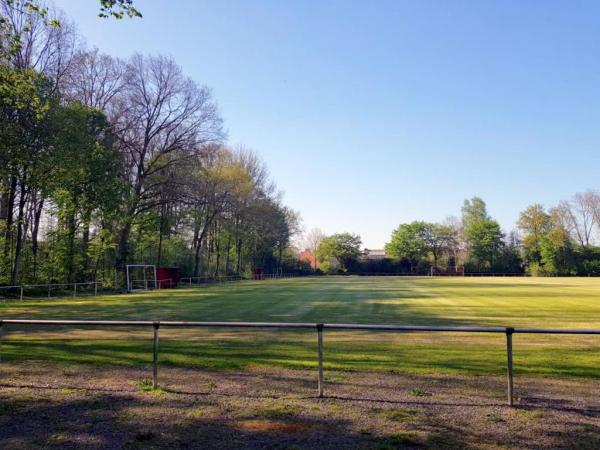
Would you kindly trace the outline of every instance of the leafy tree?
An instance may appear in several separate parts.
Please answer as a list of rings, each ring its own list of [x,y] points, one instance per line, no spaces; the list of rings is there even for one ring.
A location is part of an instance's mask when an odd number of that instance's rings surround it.
[[[362,254],[361,249],[362,242],[360,236],[346,232],[344,233],[337,233],[322,239],[317,251],[317,256],[320,261],[327,261],[333,257],[338,260],[342,269],[345,270],[352,268]]]
[[[19,275],[21,259],[28,224],[27,217],[27,208],[45,182],[51,168],[49,156],[52,150],[49,144],[52,133],[52,117],[58,105],[58,100],[54,94],[50,80],[30,69],[16,70],[0,65],[0,142],[3,149],[2,160],[4,176],[0,180],[1,199],[3,214],[6,218],[4,228],[3,273],[10,271],[10,284],[15,284]]]
[[[474,197],[469,200],[465,200],[462,209],[461,208],[463,226],[466,228],[477,222],[489,219],[486,203],[479,197]]]
[[[386,254],[394,258],[407,260],[410,265],[410,271],[413,272],[416,266],[421,259],[428,255],[431,247],[430,238],[430,224],[422,221],[413,221],[413,222],[399,225],[397,229],[392,232],[391,241],[385,245]]]
[[[469,254],[472,261],[479,271],[488,271],[492,270],[496,261],[500,254],[503,244],[503,235],[497,222],[491,219],[480,219],[473,222],[466,228],[465,232],[469,245]]]
[[[535,263],[540,264],[542,259],[541,251],[542,247],[542,242],[549,230],[551,225],[550,217],[545,211],[542,205],[535,204],[528,207],[520,214],[517,224],[519,229],[523,234],[522,241],[524,257],[526,263]]]
[[[119,155],[113,148],[109,125],[103,113],[75,102],[62,108],[55,119],[58,125],[55,141],[55,152],[51,161],[56,168],[50,183],[50,197],[57,206],[57,214],[60,224],[59,230],[63,230],[66,243],[62,266],[66,271],[65,279],[70,282],[75,281],[77,271],[86,273],[89,269],[88,249],[90,238],[90,228],[93,214],[97,212],[103,215],[111,214],[119,208],[122,195],[122,184],[118,178],[120,167]],[[75,246],[78,231],[82,232],[82,240],[78,250]]]

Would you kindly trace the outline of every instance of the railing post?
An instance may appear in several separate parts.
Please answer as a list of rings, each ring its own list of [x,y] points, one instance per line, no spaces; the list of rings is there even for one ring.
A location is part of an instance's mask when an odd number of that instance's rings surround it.
[[[507,373],[508,393],[507,391],[508,399],[508,403],[510,407],[514,406],[513,386],[513,360],[512,337],[515,329],[511,327],[507,327],[506,330],[507,359]]]
[[[74,283],[73,297],[76,297],[77,289],[77,283]]]
[[[23,300],[24,290],[23,286],[21,284],[20,289],[20,298],[21,302]]]
[[[324,386],[323,363],[323,331],[324,325],[321,323],[317,325],[318,343],[318,394],[319,398],[322,398],[324,394]]]
[[[94,283],[94,296],[97,296],[98,286],[98,284],[96,280]]]
[[[2,329],[3,323],[2,319],[0,319],[0,355],[1,353],[1,345],[2,333]],[[1,358],[0,356],[0,360],[1,362]]]
[[[153,322],[153,389],[157,389],[158,385],[157,380],[158,382],[158,356],[159,334],[159,330],[160,322]]]

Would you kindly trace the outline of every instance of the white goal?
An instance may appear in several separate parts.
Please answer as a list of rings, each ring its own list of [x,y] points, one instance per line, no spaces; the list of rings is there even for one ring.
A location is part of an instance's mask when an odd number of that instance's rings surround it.
[[[131,292],[144,290],[155,289],[157,288],[157,284],[156,265],[147,265],[139,264],[137,265],[126,265],[127,288],[127,292]]]

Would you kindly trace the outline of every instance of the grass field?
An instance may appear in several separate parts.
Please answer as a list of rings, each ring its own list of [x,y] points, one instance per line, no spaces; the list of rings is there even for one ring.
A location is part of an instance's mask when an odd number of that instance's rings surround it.
[[[0,306],[0,318],[61,319],[111,319],[229,321],[341,322],[483,326],[518,326],[571,328],[600,328],[600,280],[576,278],[402,278],[392,277],[322,277],[246,282],[135,294],[6,303]],[[327,332],[325,338],[325,369],[390,371],[423,374],[428,373],[499,374],[505,371],[504,335],[442,334],[421,333],[401,334],[362,332]],[[161,329],[160,364],[215,368],[241,368],[247,366],[277,366],[287,368],[308,368],[316,366],[316,333],[311,331],[211,330]],[[123,330],[23,328],[4,326],[0,355],[4,361],[45,360],[55,362],[124,365],[144,365],[151,361],[151,330]],[[596,336],[540,336],[518,335],[514,337],[516,373],[600,378],[600,339]]]

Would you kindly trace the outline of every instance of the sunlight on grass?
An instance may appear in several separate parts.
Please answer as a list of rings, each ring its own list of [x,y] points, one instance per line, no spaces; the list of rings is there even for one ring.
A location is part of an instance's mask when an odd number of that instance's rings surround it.
[[[271,281],[247,282],[124,295],[28,301],[0,305],[0,318],[119,320],[275,321],[304,322],[388,323],[421,325],[502,326],[600,328],[600,280],[592,278],[462,278],[323,277]],[[327,370],[375,370],[414,373],[502,373],[505,369],[504,335],[467,335],[463,334],[334,332],[325,330],[325,366]],[[313,331],[163,329],[161,333],[160,364],[221,369],[236,369],[247,366],[316,367],[316,337]],[[14,361],[26,359],[113,365],[148,365],[152,358],[151,330],[54,328],[3,326],[1,358]],[[534,374],[600,377],[600,339],[595,336],[543,336],[515,335],[515,371]]]

